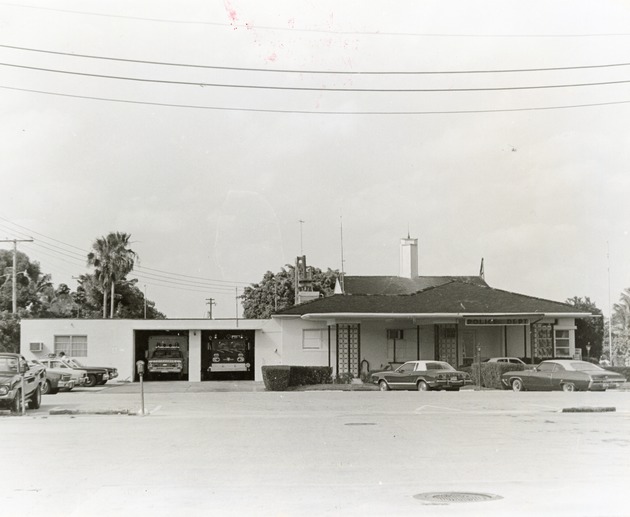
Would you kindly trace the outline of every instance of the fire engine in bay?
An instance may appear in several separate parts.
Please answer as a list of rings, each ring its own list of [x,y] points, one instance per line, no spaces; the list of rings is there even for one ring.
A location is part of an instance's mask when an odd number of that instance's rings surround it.
[[[184,358],[179,341],[167,340],[157,338],[153,339],[149,339],[149,357],[147,367],[148,371],[151,376],[175,375],[178,379],[182,378],[184,371]]]
[[[218,336],[210,340],[210,364],[207,369],[207,373],[245,373],[250,372],[252,367],[251,360],[251,345],[246,336],[238,334],[229,334],[219,338]]]

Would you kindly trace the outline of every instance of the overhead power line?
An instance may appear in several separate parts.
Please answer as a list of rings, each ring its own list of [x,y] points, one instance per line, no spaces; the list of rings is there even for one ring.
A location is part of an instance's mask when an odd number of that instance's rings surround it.
[[[124,104],[207,110],[238,112],[271,113],[282,114],[333,115],[351,115],[355,116],[366,115],[393,116],[470,114],[542,111],[619,105],[628,104],[630,100],[612,101],[596,103],[591,103],[515,108],[484,109],[452,110],[394,111],[327,111],[305,110],[291,110],[216,106],[154,102],[70,94],[0,85],[1,89],[78,99],[120,103]]]
[[[376,30],[372,31],[347,31],[328,29],[284,27],[260,25],[255,25],[247,23],[224,23],[199,20],[180,20],[165,18],[146,17],[65,9],[19,4],[8,2],[0,2],[3,5],[27,9],[33,9],[79,15],[162,23],[215,26],[222,28],[252,30],[279,31],[297,33],[333,34],[347,36],[351,35],[376,36],[423,37],[456,38],[575,38],[628,37],[630,33],[578,33],[556,34],[524,34],[495,34],[461,33],[396,32],[392,32]]]
[[[108,75],[31,66],[0,62],[0,66],[77,76],[148,83],[220,88],[269,90],[294,91],[339,92],[347,92],[358,93],[362,92],[381,93],[438,93],[496,91],[531,90],[588,87],[630,83],[630,80],[604,81],[579,83],[544,85],[530,85],[487,87],[441,88],[346,88],[324,87],[305,87],[227,83],[209,83],[197,81],[187,81],[152,79],[124,76]]]
[[[286,69],[239,67],[156,61],[65,52],[34,48],[0,44],[0,48],[30,52],[88,59],[140,64],[175,67],[229,71],[238,71],[270,73],[313,74],[340,75],[440,75],[463,74],[489,74],[559,71],[608,68],[630,66],[630,62],[584,65],[545,67],[496,69],[446,70],[411,70],[407,71],[399,70],[374,71],[368,70],[348,70],[342,71],[330,70]]]
[[[178,284],[185,286],[196,287],[207,289],[227,290],[232,293],[234,286],[238,284],[250,286],[251,282],[247,282],[213,279],[205,277],[199,277],[150,268],[136,264],[134,268],[133,275],[141,276],[155,280]],[[7,222],[5,223],[0,223],[0,228],[4,228],[7,231],[22,235],[26,235],[35,234],[43,238],[80,251],[81,253],[63,248],[40,239],[36,240],[32,245],[56,254],[54,255],[38,250],[39,253],[57,258],[62,257],[65,262],[71,261],[78,265],[86,266],[87,256],[88,250],[61,241],[13,222],[1,216],[0,220]],[[31,233],[27,234],[23,231],[14,229],[15,226]]]

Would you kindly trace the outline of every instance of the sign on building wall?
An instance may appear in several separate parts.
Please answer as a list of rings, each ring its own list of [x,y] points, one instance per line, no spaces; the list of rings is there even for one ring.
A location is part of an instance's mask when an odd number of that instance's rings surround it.
[[[465,326],[521,326],[530,324],[530,318],[492,318],[480,317],[478,318],[465,318]]]

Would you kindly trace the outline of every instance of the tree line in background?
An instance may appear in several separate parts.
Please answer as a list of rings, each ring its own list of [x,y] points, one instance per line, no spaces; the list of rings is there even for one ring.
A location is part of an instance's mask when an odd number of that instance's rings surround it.
[[[43,273],[38,262],[30,260],[26,254],[17,251],[16,284],[18,314],[12,314],[13,251],[0,250],[0,351],[18,351],[19,345],[20,319],[25,318],[108,318],[145,318],[145,296],[136,285],[137,279],[128,280],[127,276],[132,272],[138,257],[129,247],[131,235],[119,232],[112,232],[95,240],[86,258],[86,265],[93,267],[93,272],[79,275],[77,288],[74,292],[65,284],[53,285],[50,274]],[[597,359],[605,356],[619,366],[630,362],[630,287],[621,294],[619,303],[614,304],[610,331],[601,311],[589,297],[575,297],[565,300],[580,312],[591,312],[595,317],[576,320],[575,346],[582,350],[583,357]],[[245,288],[241,298],[244,317],[250,319],[267,319],[274,313],[295,305],[295,266],[287,265],[276,273],[267,270],[261,281]],[[325,297],[333,294],[339,271],[309,267],[312,290]],[[146,300],[146,319],[162,319],[167,316],[157,310],[153,301]],[[609,333],[612,334],[612,358],[610,352]]]
[[[295,280],[296,274],[294,265],[288,264],[277,273],[267,271],[261,281],[245,288],[241,297],[244,317],[250,319],[267,319],[275,312],[292,307],[295,303]],[[328,296],[334,293],[336,281],[340,272],[329,268],[325,271],[312,266],[308,268],[310,273],[310,288],[314,291],[319,292],[321,296]]]
[[[20,319],[27,318],[106,318],[109,313],[109,318],[144,318],[145,300],[143,292],[136,286],[137,279],[127,280],[127,276],[133,271],[137,255],[129,248],[130,234],[113,232],[106,236],[96,239],[92,246],[92,251],[86,256],[86,265],[93,267],[93,272],[79,275],[77,288],[74,292],[64,282],[54,287],[50,274],[43,273],[38,262],[32,261],[25,253],[17,252],[16,261],[16,284],[17,314],[12,314],[13,292],[13,251],[0,250],[0,351],[19,351]],[[156,309],[154,301],[146,300],[146,319],[162,319],[166,316]]]

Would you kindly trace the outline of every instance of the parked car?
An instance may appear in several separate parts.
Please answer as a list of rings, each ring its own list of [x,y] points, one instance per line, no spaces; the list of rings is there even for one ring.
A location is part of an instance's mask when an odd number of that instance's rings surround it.
[[[522,365],[526,369],[532,369],[535,365],[525,363],[524,361],[519,358],[515,357],[493,357],[484,360],[483,362],[487,362],[492,363],[496,362],[499,363],[506,363]]]
[[[609,371],[587,361],[571,360],[545,360],[531,370],[507,372],[502,375],[502,384],[507,390],[511,387],[513,391],[534,390],[553,390],[574,391],[581,390],[604,391],[609,388],[617,388],[626,381],[625,377],[617,373]]]
[[[85,384],[86,387],[92,387],[98,385],[104,385],[109,380],[117,377],[118,373],[117,369],[113,367],[89,366],[83,364],[75,358],[64,356],[59,358],[73,369],[82,369],[87,371],[87,376],[88,380]]]
[[[380,387],[381,391],[398,390],[416,390],[420,391],[435,390],[447,390],[456,391],[465,385],[472,384],[470,376],[466,373],[455,370],[450,364],[440,361],[417,360],[405,362],[394,370],[372,373],[371,380]]]
[[[87,380],[87,372],[84,370],[76,370],[72,368],[58,359],[52,358],[45,358],[31,361],[36,364],[40,364],[46,368],[46,381],[42,388],[42,394],[55,394],[59,391],[70,391],[77,386],[83,386]]]
[[[24,357],[18,354],[8,353],[0,353],[0,409],[10,409],[13,414],[20,414],[22,411],[22,373],[24,378],[23,386],[24,392],[24,399],[27,403],[27,407],[31,409],[38,409],[41,404],[41,399],[42,393],[41,388],[45,381],[45,369],[40,366],[34,367],[30,367]]]

